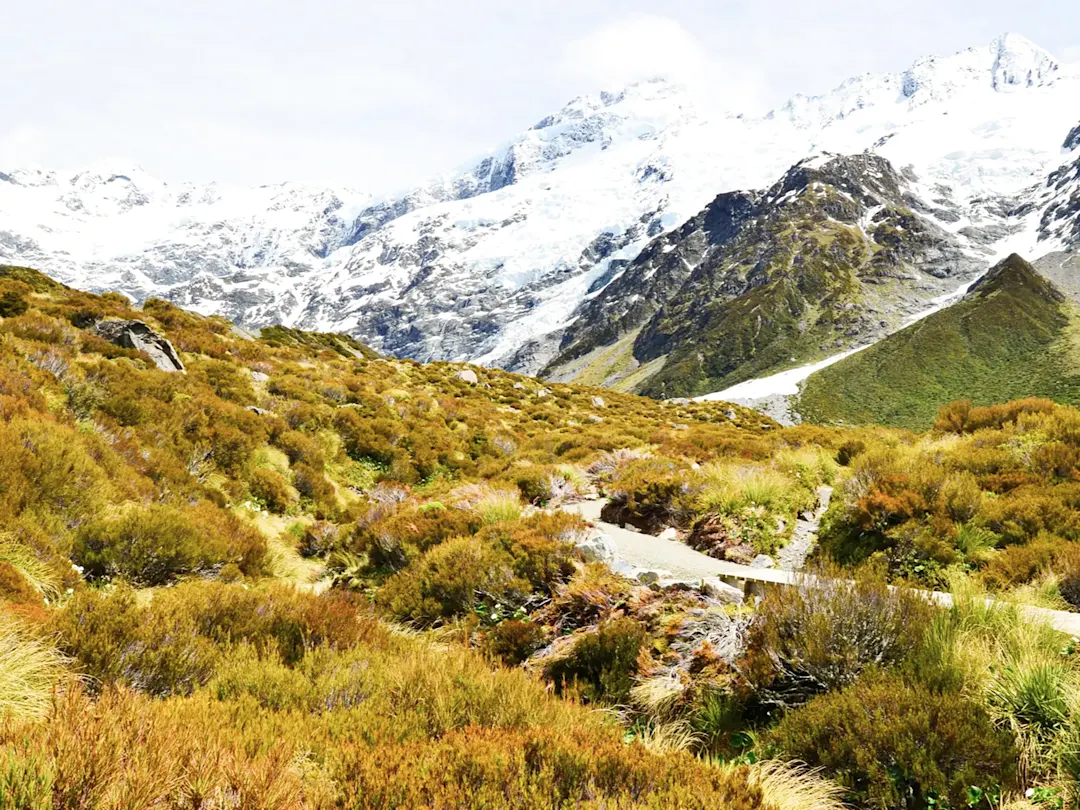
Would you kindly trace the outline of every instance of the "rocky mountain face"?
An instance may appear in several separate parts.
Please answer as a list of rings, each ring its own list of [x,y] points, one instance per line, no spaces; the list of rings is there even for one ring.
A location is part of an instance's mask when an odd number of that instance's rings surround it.
[[[0,170],[0,261],[41,267],[70,285],[96,291],[117,289],[137,299],[157,296],[254,327],[272,323],[353,334],[381,352],[425,360],[464,359],[528,372],[608,346],[623,378],[638,387],[683,342],[676,324],[628,340],[687,284],[708,252],[714,254],[777,178],[812,154],[871,155],[884,158],[905,182],[903,192],[929,209],[908,205],[912,214],[954,236],[953,247],[969,258],[1018,248],[1028,256],[1066,247],[1076,221],[1072,182],[1046,184],[1062,164],[1062,133],[1075,142],[1080,76],[1022,37],[1010,35],[945,58],[922,58],[902,73],[859,76],[820,96],[798,96],[763,117],[712,113],[684,88],[658,79],[610,93],[582,96],[480,159],[403,195],[377,200],[364,193],[288,183],[251,189],[167,184],[124,164],[104,164],[71,174],[21,169]],[[931,296],[941,286],[931,281],[913,296]],[[752,289],[763,274],[746,272]]]
[[[849,156],[822,156],[800,162],[764,193],[723,194],[682,228],[654,241],[622,276],[591,302],[567,334],[565,350],[548,369],[555,375],[589,351],[598,366],[611,354],[596,349],[633,335],[631,368],[662,361],[648,376],[635,371],[635,387],[658,396],[697,395],[722,388],[786,365],[826,357],[855,342],[867,342],[895,329],[930,299],[981,273],[992,250],[946,228],[952,214],[921,198],[887,160],[871,153]],[[617,383],[618,364],[611,375]]]
[[[1041,211],[1039,226],[1040,239],[1072,249],[1080,247],[1080,124],[1068,133],[1062,148],[1070,157],[1049,175],[1039,200]]]
[[[759,208],[761,195],[756,192],[734,191],[721,194],[703,210],[676,229],[656,238],[611,282],[583,305],[577,317],[562,333],[558,354],[543,372],[547,375],[573,377],[581,374],[592,353],[600,349],[606,362],[598,370],[605,377],[598,382],[612,384],[620,379],[619,359],[633,359],[627,355],[628,344],[621,353],[602,353],[603,348],[631,341],[662,305],[678,293],[694,270],[723,245],[730,243]],[[584,356],[586,363],[577,362]]]
[[[866,154],[812,160],[797,165],[766,193],[747,226],[705,258],[635,340],[634,356],[643,363],[666,357],[664,366],[642,389],[660,397],[704,394],[791,365],[820,359],[855,344],[869,342],[892,331],[934,297],[950,291],[983,271],[991,250],[944,229],[932,216],[933,208],[914,196],[886,159]]]

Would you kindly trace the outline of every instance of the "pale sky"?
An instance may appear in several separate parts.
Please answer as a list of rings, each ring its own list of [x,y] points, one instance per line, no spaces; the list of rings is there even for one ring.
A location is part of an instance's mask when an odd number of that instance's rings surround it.
[[[1080,61],[1080,3],[1063,0],[912,0],[889,4],[859,0],[774,1],[674,0],[662,3],[633,0],[385,0],[188,0],[182,3],[148,0],[0,0],[0,170],[30,165],[69,170],[107,157],[135,163],[164,180],[256,184],[290,180],[350,186],[377,194],[389,193],[459,165],[537,122],[575,96],[664,72],[700,83],[718,108],[752,112],[777,105],[796,92],[821,93],[856,73],[903,70],[918,56],[951,53],[1010,31],[1026,35],[1065,62]]]

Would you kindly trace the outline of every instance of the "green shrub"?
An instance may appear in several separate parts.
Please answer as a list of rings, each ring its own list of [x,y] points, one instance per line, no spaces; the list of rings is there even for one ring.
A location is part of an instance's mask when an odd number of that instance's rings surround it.
[[[246,574],[260,572],[265,553],[265,540],[256,532],[240,525],[237,520],[208,503],[182,510],[168,505],[130,506],[118,515],[97,520],[81,528],[76,535],[71,556],[92,577],[123,577],[140,585],[163,585],[178,576],[198,571],[208,571],[230,562],[237,563]]]
[[[597,630],[582,634],[564,656],[557,658],[544,667],[544,676],[555,684],[556,691],[560,693],[572,685],[580,689],[583,697],[589,700],[616,703],[626,702],[633,683],[633,676],[638,672],[638,659],[641,648],[648,635],[644,625],[630,618],[618,618],[601,624]]]
[[[24,296],[17,291],[13,290],[9,290],[0,295],[0,318],[16,317],[26,312],[29,307],[29,304]]]
[[[300,539],[298,550],[303,557],[322,557],[340,549],[342,541],[342,530],[340,526],[334,523],[320,520],[306,527]]]
[[[525,468],[517,474],[515,482],[522,496],[527,502],[539,505],[545,504],[554,497],[551,474],[551,468],[547,466],[531,466]]]
[[[176,577],[196,570],[202,562],[211,563],[203,557],[202,534],[198,527],[191,524],[184,513],[177,509],[161,505],[131,507],[117,517],[101,519],[82,528],[76,537],[71,557],[93,577],[123,576],[136,583],[147,585],[161,585]]]
[[[145,413],[139,402],[126,394],[113,396],[101,401],[98,407],[105,414],[113,418],[121,425],[127,427],[137,425],[143,422],[145,418]]]
[[[272,512],[282,515],[294,501],[294,494],[288,483],[281,474],[273,470],[258,468],[251,472],[248,478],[248,486],[252,497]]]
[[[53,810],[53,785],[54,775],[52,765],[45,756],[31,750],[27,740],[22,740],[15,744],[9,744],[0,755],[0,810]]]
[[[519,602],[527,591],[527,585],[514,577],[511,557],[502,550],[475,538],[462,537],[449,540],[433,548],[407,569],[392,576],[378,592],[377,602],[396,618],[428,624],[468,613],[481,601],[509,603]]]
[[[93,678],[92,685],[123,684],[155,696],[189,694],[210,677],[219,655],[211,641],[200,635],[192,612],[171,610],[167,604],[141,608],[134,593],[124,586],[108,592],[85,590],[77,594],[53,617],[52,628],[57,632],[61,649],[73,658],[80,670]]]
[[[316,469],[322,469],[325,464],[325,457],[317,441],[311,436],[296,430],[287,430],[274,439],[274,444],[286,453],[291,464],[295,465],[302,462]]]
[[[821,696],[785,715],[769,739],[784,755],[822,768],[849,790],[853,799],[863,805],[886,808],[929,808],[944,805],[955,807],[969,806],[969,788],[977,788],[987,795],[1008,790],[1015,782],[1016,752],[1009,734],[995,728],[983,707],[955,693],[936,693],[920,685],[909,685],[896,676],[869,671],[862,679],[840,691]]]
[[[132,589],[125,587],[80,591],[52,617],[51,628],[57,635],[60,646],[97,685],[122,684],[153,695],[187,694],[213,676],[224,652],[236,644],[246,644],[293,667],[309,652],[320,647],[341,651],[365,643],[382,646],[387,640],[387,632],[351,598],[340,594],[317,596],[280,585],[252,588],[215,582],[189,582],[161,591],[147,605],[140,605]]]
[[[842,466],[849,466],[855,458],[865,451],[866,447],[863,441],[856,439],[852,439],[842,443],[838,449],[836,455],[836,462]]]
[[[335,491],[333,486],[322,472],[303,462],[294,465],[294,478],[293,482],[297,490],[303,497],[308,498],[319,504],[332,504],[335,499]]]
[[[631,461],[618,470],[606,490],[611,499],[604,510],[604,519],[621,525],[628,523],[650,533],[657,533],[665,527],[685,523],[693,512],[695,495],[690,486],[690,471],[684,465],[663,457],[651,457]]]
[[[632,592],[632,584],[628,579],[615,575],[608,566],[602,563],[592,563],[587,565],[566,583],[557,587],[551,601],[544,611],[545,618],[561,630],[567,631],[594,624],[607,617],[614,611],[625,605]]]
[[[1064,600],[1075,610],[1080,610],[1080,571],[1069,571],[1062,579],[1058,586],[1059,592]]]
[[[515,524],[502,524],[486,527],[477,534],[477,540],[494,543],[511,555],[513,572],[529,583],[534,589],[550,593],[555,586],[568,580],[575,570],[575,547],[568,541],[573,534],[584,530],[584,525],[580,518],[560,512],[555,514],[539,513]]]
[[[67,405],[77,419],[85,419],[90,417],[101,403],[101,393],[96,386],[90,383],[76,379],[65,380],[64,391]]]
[[[481,521],[478,515],[462,510],[442,510],[411,505],[402,505],[395,509],[393,504],[377,503],[370,515],[370,523],[359,523],[350,543],[350,551],[368,555],[370,567],[374,570],[398,570],[427,550],[451,537],[469,535],[480,529]],[[390,497],[388,487],[374,491],[373,497]]]
[[[545,635],[542,625],[531,622],[511,619],[499,623],[490,629],[484,637],[483,648],[488,655],[508,666],[516,666],[521,664],[544,645]]]

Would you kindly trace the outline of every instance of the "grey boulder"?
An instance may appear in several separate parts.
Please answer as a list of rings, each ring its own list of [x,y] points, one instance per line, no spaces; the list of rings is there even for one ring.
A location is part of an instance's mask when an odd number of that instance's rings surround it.
[[[95,325],[93,332],[108,341],[124,348],[139,350],[148,355],[160,370],[168,372],[185,372],[183,364],[171,343],[145,323],[137,320],[104,320]]]

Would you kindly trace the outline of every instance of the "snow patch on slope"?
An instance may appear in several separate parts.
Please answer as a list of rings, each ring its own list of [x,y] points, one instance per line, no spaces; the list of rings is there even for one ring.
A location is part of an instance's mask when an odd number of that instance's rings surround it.
[[[760,378],[749,380],[719,391],[695,397],[695,401],[725,401],[756,408],[762,401],[777,397],[796,396],[799,392],[799,384],[813,374],[873,345],[867,344],[830,356],[823,360]],[[902,323],[901,330],[959,301],[978,279],[966,282],[958,289],[930,299],[930,306],[910,316]]]

